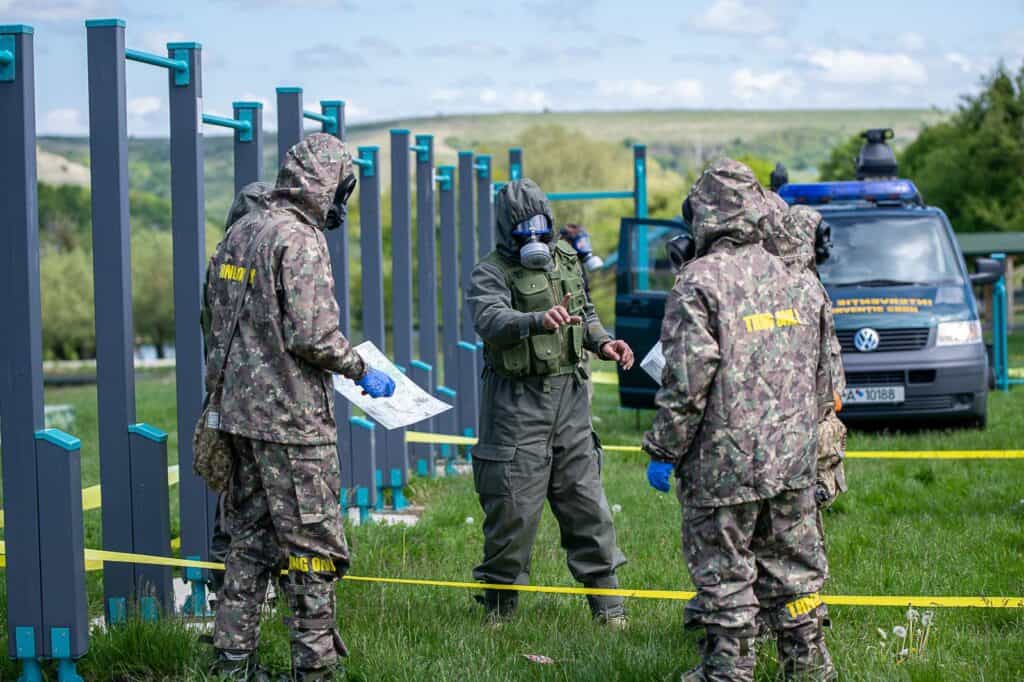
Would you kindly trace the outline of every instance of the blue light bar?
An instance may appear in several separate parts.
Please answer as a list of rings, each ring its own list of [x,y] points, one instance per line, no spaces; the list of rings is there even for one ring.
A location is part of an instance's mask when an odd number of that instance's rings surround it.
[[[787,184],[780,188],[779,194],[788,204],[797,204],[818,205],[841,202],[863,201],[873,203],[896,202],[922,204],[921,197],[916,187],[911,181],[903,179],[856,181],[844,181],[802,184]]]

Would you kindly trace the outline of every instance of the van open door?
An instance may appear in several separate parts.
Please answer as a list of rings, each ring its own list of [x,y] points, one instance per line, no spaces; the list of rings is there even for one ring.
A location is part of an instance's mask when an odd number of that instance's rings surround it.
[[[654,399],[658,386],[640,367],[640,362],[659,340],[667,295],[674,284],[675,276],[665,245],[671,239],[683,233],[686,228],[677,220],[623,218],[621,222],[616,280],[616,337],[626,341],[634,351],[637,361],[633,369],[627,372],[618,368],[620,405],[631,408],[654,408]]]

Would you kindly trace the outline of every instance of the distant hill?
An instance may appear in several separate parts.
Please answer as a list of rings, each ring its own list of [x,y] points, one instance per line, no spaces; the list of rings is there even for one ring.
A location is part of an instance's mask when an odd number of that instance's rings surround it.
[[[352,145],[381,145],[382,179],[388,179],[388,129],[399,127],[434,135],[437,164],[454,163],[459,149],[492,148],[512,141],[528,127],[539,124],[555,124],[582,132],[594,139],[626,144],[647,142],[650,156],[666,167],[686,171],[699,167],[704,160],[723,154],[737,155],[750,154],[787,164],[794,179],[815,177],[817,166],[826,159],[833,146],[868,127],[894,127],[897,146],[903,146],[915,138],[923,126],[944,119],[947,114],[934,110],[890,110],[694,111],[555,112],[444,116],[402,119],[348,126],[348,136]],[[169,199],[169,148],[167,139],[133,139],[129,141],[131,188]],[[206,214],[212,222],[221,222],[230,204],[232,192],[232,142],[227,136],[206,136]],[[67,163],[46,156],[47,182],[81,184],[82,168],[88,166],[88,141],[84,138],[40,138],[41,152],[62,157]],[[267,179],[272,179],[277,165],[276,136],[269,132],[265,141]],[[495,158],[495,178],[506,177],[506,157]],[[61,165],[68,166],[61,181]],[[530,157],[523,161],[529,173]]]

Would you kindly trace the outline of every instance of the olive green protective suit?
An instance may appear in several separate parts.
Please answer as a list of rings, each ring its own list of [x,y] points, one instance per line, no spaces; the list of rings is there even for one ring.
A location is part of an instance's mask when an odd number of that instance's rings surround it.
[[[545,499],[557,518],[572,577],[590,587],[617,588],[615,570],[626,561],[617,544],[611,515],[600,478],[602,452],[591,422],[583,349],[596,353],[610,339],[586,294],[578,256],[569,244],[554,239],[550,245],[553,264],[551,271],[529,270],[519,264],[519,247],[511,233],[516,224],[537,215],[545,215],[554,224],[548,198],[536,184],[527,178],[505,186],[496,197],[497,248],[474,267],[470,300],[475,329],[484,342],[485,364],[482,377],[479,444],[473,448],[474,481],[484,513],[484,559],[474,570],[475,579],[489,583],[528,584],[532,549]],[[562,300],[569,293],[568,311],[583,321],[552,332],[543,327],[544,312]],[[605,618],[622,614],[621,597],[587,597],[594,616]],[[507,613],[515,608],[515,592],[489,591],[487,609]]]

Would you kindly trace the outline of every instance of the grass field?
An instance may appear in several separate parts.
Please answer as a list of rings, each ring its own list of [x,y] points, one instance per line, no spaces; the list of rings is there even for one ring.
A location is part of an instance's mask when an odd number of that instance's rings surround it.
[[[681,631],[682,603],[638,600],[629,602],[631,622],[628,631],[613,634],[592,625],[582,597],[525,594],[516,620],[498,631],[481,627],[481,613],[468,591],[347,582],[340,589],[339,627],[351,651],[348,680],[671,680],[697,661],[697,635]],[[1024,465],[1019,461],[850,461],[847,466],[850,490],[825,517],[832,576],[825,591],[834,595],[1024,596]],[[844,680],[1024,680],[1024,610],[939,609],[926,650],[898,663],[892,645],[883,650],[878,630],[906,624],[902,608],[834,607],[829,643]],[[481,515],[469,477],[414,481],[409,496],[428,510],[419,525],[411,528],[350,527],[354,575],[410,577],[466,581],[481,552]],[[624,588],[692,589],[679,550],[679,508],[673,496],[657,494],[646,485],[642,455],[608,453],[603,474],[610,503],[621,507],[615,518],[620,544],[630,561],[619,573]],[[203,679],[210,653],[197,636],[172,620],[157,625],[134,623],[108,634],[94,633],[91,652],[78,666],[86,680]],[[1024,389],[991,395],[988,430],[853,433],[849,449],[1024,449]],[[606,444],[635,444],[652,414],[618,409],[613,387],[599,386],[595,400],[596,427]],[[72,402],[78,409],[77,435],[82,438],[83,486],[98,482],[94,388],[47,389],[47,402]],[[140,419],[170,431],[169,447],[174,458],[174,383],[170,374],[141,374],[137,390]],[[532,575],[536,585],[571,585],[553,516],[546,512],[535,549]],[[267,614],[261,653],[266,662],[283,673],[289,664],[286,634],[277,615]],[[100,546],[99,512],[87,512],[86,545]],[[775,662],[768,648],[760,653],[758,680],[774,680]],[[99,614],[99,573],[90,574],[91,611]],[[1013,339],[1013,366],[1024,366],[1024,336]],[[551,656],[555,665],[535,665],[522,656],[529,653]],[[0,679],[14,679],[15,667],[0,660]]]

